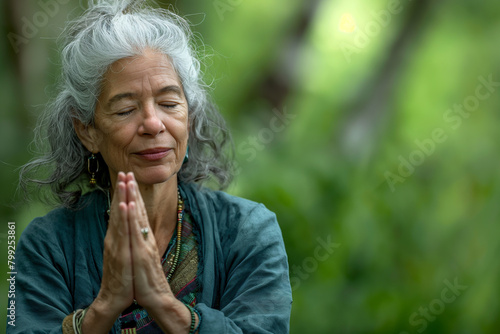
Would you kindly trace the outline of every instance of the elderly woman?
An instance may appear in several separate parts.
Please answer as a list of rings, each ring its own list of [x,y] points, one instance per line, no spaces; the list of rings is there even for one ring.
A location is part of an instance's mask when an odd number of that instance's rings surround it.
[[[15,327],[8,325],[8,333],[267,333],[288,333],[291,304],[291,293],[285,248],[275,215],[259,204],[202,187],[201,182],[209,180],[224,187],[230,179],[230,163],[224,152],[230,139],[221,117],[209,102],[202,83],[199,65],[191,46],[191,34],[185,21],[168,11],[122,1],[98,1],[68,27],[62,55],[62,76],[59,93],[40,122],[47,134],[40,137],[48,141],[46,153],[23,167],[21,184],[35,183],[48,186],[62,206],[31,222],[20,238],[16,255],[17,272],[15,297],[16,317]],[[40,169],[49,172],[37,177]]]

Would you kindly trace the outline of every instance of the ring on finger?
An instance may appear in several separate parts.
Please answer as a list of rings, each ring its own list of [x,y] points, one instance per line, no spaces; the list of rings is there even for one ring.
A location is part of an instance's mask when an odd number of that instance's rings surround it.
[[[144,240],[146,240],[148,236],[149,230],[149,228],[145,227],[146,228],[141,228],[141,232],[144,238]]]

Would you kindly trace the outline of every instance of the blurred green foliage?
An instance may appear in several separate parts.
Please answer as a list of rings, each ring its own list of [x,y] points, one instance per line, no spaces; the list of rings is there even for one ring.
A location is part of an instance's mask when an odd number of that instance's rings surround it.
[[[493,0],[423,1],[348,0],[298,1],[231,0],[185,1],[175,3],[180,14],[190,20],[199,38],[207,45],[203,60],[214,97],[233,132],[240,173],[228,192],[263,203],[278,215],[288,252],[294,299],[290,333],[496,333],[500,325],[499,285],[500,267],[495,259],[500,246],[496,220],[500,195],[498,110],[500,105],[499,85],[485,86],[482,80],[500,82],[498,36],[500,32],[499,3]],[[7,221],[17,222],[17,238],[32,218],[49,210],[37,203],[24,203],[16,188],[18,167],[32,158],[29,147],[36,118],[49,98],[58,72],[55,40],[66,20],[80,13],[80,0],[61,1],[46,23],[39,14],[36,32],[17,46],[13,46],[8,33],[22,34],[28,21],[43,9],[38,2],[3,2],[0,55],[1,142],[0,151],[0,262],[7,279]],[[0,328],[4,328],[7,286],[3,278],[0,303]]]

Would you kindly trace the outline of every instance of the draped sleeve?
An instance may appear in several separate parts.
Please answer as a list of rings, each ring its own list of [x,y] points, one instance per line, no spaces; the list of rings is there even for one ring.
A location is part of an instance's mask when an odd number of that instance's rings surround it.
[[[288,262],[282,235],[275,214],[268,210],[264,205],[218,192],[205,193],[201,192],[192,192],[197,199],[196,221],[200,222],[202,234],[203,291],[196,307],[203,317],[199,334],[218,333],[288,333],[292,299],[288,268]]]
[[[58,236],[62,234],[67,236],[68,240],[72,239],[73,232],[62,223],[55,231],[55,225],[59,225],[57,220],[68,218],[62,211],[58,210],[44,217],[33,220],[23,232],[20,238],[16,252],[15,296],[8,301],[13,300],[15,307],[15,326],[7,325],[7,334],[24,333],[42,333],[53,334],[62,332],[61,326],[63,318],[73,311],[72,302],[72,286],[70,277],[71,267],[71,251]]]
[[[35,218],[24,230],[20,236],[15,255],[16,273],[15,284],[16,290],[12,300],[15,304],[15,326],[7,325],[7,334],[47,334],[62,333],[62,320],[77,309],[82,309],[90,305],[99,292],[102,276],[103,241],[107,228],[104,218],[105,206],[105,198],[101,192],[95,191],[81,198],[82,207],[77,210],[58,208],[39,218]],[[117,321],[110,332],[115,334],[119,332],[119,325]]]

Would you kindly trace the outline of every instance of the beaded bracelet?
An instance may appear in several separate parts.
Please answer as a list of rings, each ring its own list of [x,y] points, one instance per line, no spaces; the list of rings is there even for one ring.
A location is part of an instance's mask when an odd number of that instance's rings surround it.
[[[202,320],[201,314],[199,312],[196,308],[193,308],[194,312],[198,315],[198,320],[199,318],[198,324],[194,330],[193,333],[196,333],[200,327]]]
[[[185,304],[188,309],[190,312],[191,318],[191,322],[189,332],[189,334],[193,334],[196,332],[194,332],[196,321],[194,309],[189,305]]]
[[[80,334],[82,333],[82,329],[81,329],[83,322],[83,320],[88,309],[88,308],[84,309],[79,309],[74,312],[73,319],[73,326],[75,334]]]
[[[185,304],[188,309],[189,309],[191,316],[191,323],[189,331],[189,334],[193,334],[197,332],[200,326],[201,322],[201,316],[198,310],[189,305]],[[197,327],[196,324],[196,318],[195,314],[199,316],[198,317],[199,321]]]

